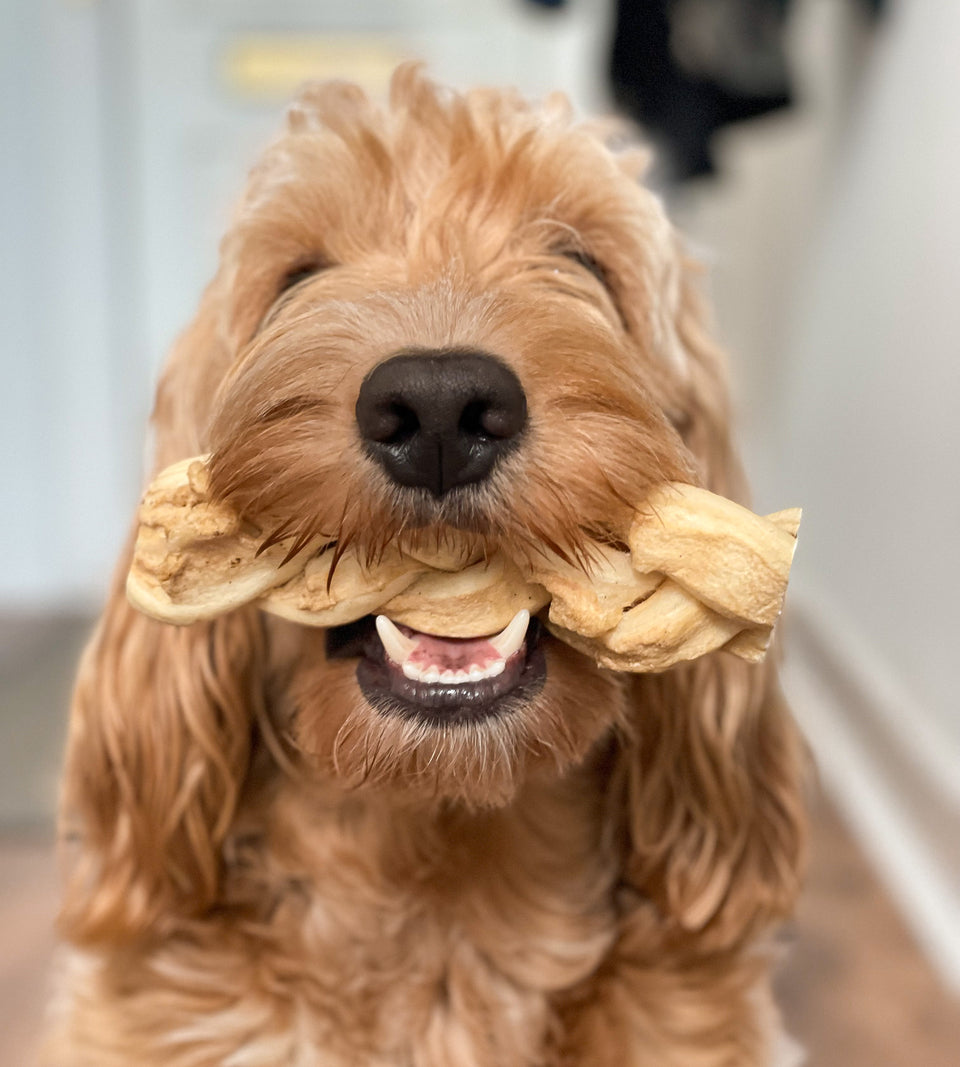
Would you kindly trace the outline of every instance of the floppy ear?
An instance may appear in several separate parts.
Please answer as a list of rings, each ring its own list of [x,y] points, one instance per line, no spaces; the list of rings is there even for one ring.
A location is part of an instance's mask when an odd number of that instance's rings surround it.
[[[807,765],[806,749],[777,685],[773,651],[762,665],[748,664],[727,653],[719,652],[660,675],[637,676],[632,682],[634,714],[618,757],[614,786],[626,827],[625,881],[653,903],[675,934],[693,933],[713,949],[727,948],[746,938],[755,927],[788,914],[798,891],[804,852],[804,790]],[[667,302],[673,340],[680,346],[681,431],[705,486],[715,492],[744,501],[744,481],[730,438],[725,368],[722,355],[705,329],[703,306],[691,283],[689,264],[684,264],[672,300]]]
[[[220,850],[238,800],[247,767],[252,729],[260,707],[261,621],[251,612],[240,612],[215,622],[176,628],[144,618],[127,604],[124,589],[125,568],[121,566],[103,616],[82,661],[71,710],[62,817],[70,863],[61,916],[62,931],[74,942],[118,942],[162,926],[164,915],[198,915],[214,900],[219,882]]]
[[[124,592],[130,545],[119,564],[104,613],[81,662],[71,712],[61,816],[69,867],[60,922],[65,936],[78,943],[120,942],[149,930],[162,930],[164,916],[199,913],[215,899],[219,876],[219,850],[229,826],[247,768],[251,731],[261,709],[263,640],[257,612],[238,612],[214,622],[178,628],[152,621],[131,609]],[[208,293],[199,316],[176,345],[157,399],[157,451],[160,464],[198,452],[214,380],[221,371],[227,352],[217,338],[212,295]]]
[[[772,668],[747,664],[721,652],[666,674],[638,677],[634,684],[635,713],[631,735],[620,753],[619,781],[615,785],[624,808],[627,845],[623,880],[653,902],[674,934],[694,933],[714,950],[733,947],[763,925],[790,912],[799,887],[804,848],[803,787],[807,756],[799,734],[780,696]]]

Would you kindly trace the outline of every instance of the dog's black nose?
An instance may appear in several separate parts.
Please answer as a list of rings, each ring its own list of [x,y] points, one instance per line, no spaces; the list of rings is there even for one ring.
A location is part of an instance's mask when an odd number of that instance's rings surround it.
[[[476,350],[419,351],[396,355],[375,367],[362,383],[356,405],[356,420],[369,455],[377,460],[396,483],[406,486],[425,488],[438,498],[456,487],[482,481],[489,475],[498,459],[516,446],[527,422],[525,393],[515,373],[500,360]]]

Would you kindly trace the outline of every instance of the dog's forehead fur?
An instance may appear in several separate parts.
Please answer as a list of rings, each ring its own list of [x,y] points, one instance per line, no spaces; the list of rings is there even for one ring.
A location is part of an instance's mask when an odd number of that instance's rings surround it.
[[[612,289],[630,291],[620,307],[624,315],[665,360],[678,360],[678,346],[663,312],[677,301],[679,260],[675,237],[657,197],[637,183],[645,156],[635,149],[616,154],[605,145],[601,124],[573,125],[569,110],[553,102],[536,107],[511,94],[480,89],[460,96],[438,88],[409,66],[395,76],[389,107],[375,106],[356,86],[334,83],[307,86],[289,113],[286,130],[256,166],[223,251],[225,260],[242,268],[233,278],[237,337],[250,330],[287,272],[306,263],[402,262],[402,281],[418,285],[453,269],[486,283],[497,267],[555,249],[583,250],[602,263]]]

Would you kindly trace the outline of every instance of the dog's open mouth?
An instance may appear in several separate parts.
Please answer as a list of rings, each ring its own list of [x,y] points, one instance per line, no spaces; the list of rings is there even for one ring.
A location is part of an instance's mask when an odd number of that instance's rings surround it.
[[[435,725],[474,722],[496,715],[507,714],[531,698],[542,686],[546,675],[545,660],[540,645],[541,625],[521,610],[500,634],[467,638],[451,638],[428,634],[395,624],[385,616],[367,616],[357,622],[327,630],[327,658],[361,658],[357,668],[357,682],[369,703],[380,712],[399,715]]]

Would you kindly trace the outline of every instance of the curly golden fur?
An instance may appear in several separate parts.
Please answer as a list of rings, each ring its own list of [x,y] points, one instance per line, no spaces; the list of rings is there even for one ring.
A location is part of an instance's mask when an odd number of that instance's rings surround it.
[[[70,865],[60,925],[67,947],[49,1059],[57,1067],[560,1067],[743,1067],[770,1063],[778,1024],[768,991],[771,925],[792,910],[801,865],[803,747],[777,690],[774,670],[717,653],[662,675],[616,676],[548,637],[544,689],[510,715],[442,727],[379,714],[361,697],[351,660],[326,660],[324,634],[247,609],[178,630],[137,615],[123,598],[126,557],[79,673],[71,720],[62,824]],[[731,497],[743,492],[730,442],[723,364],[704,327],[690,267],[657,199],[637,183],[643,153],[608,149],[601,128],[573,125],[562,99],[534,109],[509,92],[446,93],[409,66],[395,74],[389,108],[377,109],[355,86],[308,85],[290,110],[285,131],[255,168],[196,318],[174,347],[156,400],[157,467],[209,450],[214,491],[250,515],[267,510],[282,517],[276,537],[326,535],[375,557],[385,543],[453,529],[525,552],[544,544],[580,560],[592,539],[621,540],[632,508],[662,480],[692,480]],[[363,454],[353,416],[359,385],[373,366],[397,351],[455,346],[494,352],[518,374],[528,397],[530,432],[487,481],[455,502],[410,500]]]

